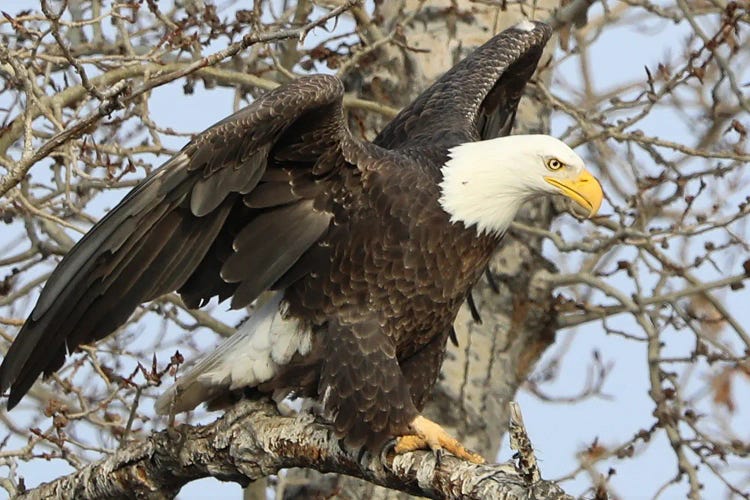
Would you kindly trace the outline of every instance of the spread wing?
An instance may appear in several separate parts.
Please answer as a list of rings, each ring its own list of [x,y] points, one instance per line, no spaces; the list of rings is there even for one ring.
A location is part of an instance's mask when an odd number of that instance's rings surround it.
[[[11,388],[8,407],[13,408],[41,373],[50,374],[61,367],[66,353],[80,345],[101,339],[123,324],[139,304],[171,291],[178,290],[188,306],[198,307],[215,295],[223,299],[232,296],[232,307],[243,307],[283,277],[287,282],[294,279],[283,275],[328,229],[332,214],[326,210],[326,197],[338,170],[346,167],[345,149],[358,147],[344,126],[341,82],[335,77],[320,75],[300,79],[271,91],[246,108],[209,128],[143,181],[81,239],[53,271],[35,307],[10,348],[0,368],[0,390]]]
[[[552,31],[545,23],[525,21],[495,36],[456,65],[396,116],[381,132],[373,142],[377,145],[391,149],[422,144],[433,144],[437,141],[448,142],[455,144],[480,139],[488,139],[509,134],[524,87],[534,71]]]

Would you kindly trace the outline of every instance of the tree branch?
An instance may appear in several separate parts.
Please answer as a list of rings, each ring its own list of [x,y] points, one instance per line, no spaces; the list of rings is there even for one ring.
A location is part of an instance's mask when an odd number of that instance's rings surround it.
[[[96,499],[126,496],[142,498],[174,497],[185,483],[208,476],[245,485],[282,469],[292,467],[311,467],[323,472],[335,472],[362,478],[380,485],[431,498],[499,499],[520,498],[570,499],[556,484],[546,481],[527,482],[512,464],[490,465],[476,465],[445,455],[438,464],[431,452],[419,452],[396,456],[389,453],[384,462],[368,453],[344,447],[327,426],[316,422],[308,415],[281,417],[272,403],[264,401],[242,401],[228,412],[225,416],[206,426],[185,425],[152,434],[147,440],[131,443],[104,460],[89,465],[74,473],[25,492],[18,492],[18,499],[57,498]]]

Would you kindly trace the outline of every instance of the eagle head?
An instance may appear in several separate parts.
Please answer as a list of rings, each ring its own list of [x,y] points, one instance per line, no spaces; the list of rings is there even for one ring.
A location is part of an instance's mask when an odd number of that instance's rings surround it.
[[[452,223],[462,223],[467,227],[475,227],[480,234],[487,233],[501,234],[505,232],[523,203],[543,194],[560,194],[571,199],[586,212],[589,217],[597,213],[603,198],[602,186],[593,175],[585,169],[584,162],[573,150],[560,140],[547,135],[516,135],[481,141],[464,143],[449,150],[449,159],[442,168],[443,179],[440,184],[440,204],[449,215]]]

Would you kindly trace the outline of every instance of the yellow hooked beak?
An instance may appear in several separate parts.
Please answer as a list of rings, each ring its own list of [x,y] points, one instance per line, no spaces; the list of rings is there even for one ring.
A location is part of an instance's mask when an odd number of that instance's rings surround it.
[[[543,177],[547,182],[560,190],[565,195],[589,212],[588,217],[594,216],[599,210],[603,197],[603,192],[600,184],[596,178],[587,170],[583,170],[577,178],[573,179],[560,179],[549,176]]]

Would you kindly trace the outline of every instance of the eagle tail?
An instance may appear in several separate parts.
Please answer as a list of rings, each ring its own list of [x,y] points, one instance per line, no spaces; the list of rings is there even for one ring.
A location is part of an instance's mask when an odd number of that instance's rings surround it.
[[[251,317],[230,337],[217,347],[215,351],[198,362],[183,375],[179,376],[175,384],[156,400],[155,409],[157,413],[163,415],[179,413],[193,409],[202,403],[217,400],[238,389],[254,387],[270,380],[296,355],[307,355],[311,349],[311,334],[301,328],[297,320],[284,317],[282,300],[283,292],[275,292],[266,301],[261,303]]]

